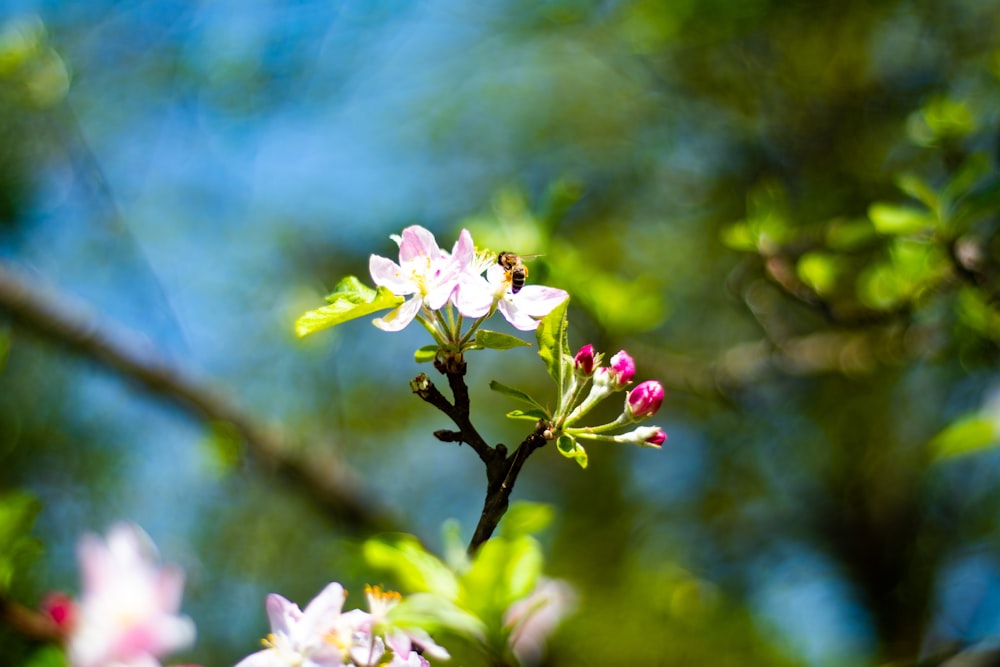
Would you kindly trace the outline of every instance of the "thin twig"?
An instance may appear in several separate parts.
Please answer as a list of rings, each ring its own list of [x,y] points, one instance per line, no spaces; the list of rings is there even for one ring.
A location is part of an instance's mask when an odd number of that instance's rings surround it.
[[[318,443],[302,446],[277,427],[260,423],[241,410],[223,395],[190,377],[181,369],[165,360],[148,342],[141,343],[138,335],[119,327],[112,327],[69,297],[41,290],[0,264],[0,311],[5,313],[17,324],[111,370],[136,383],[156,395],[172,401],[200,419],[228,423],[241,435],[253,455],[338,520],[358,530],[375,531],[392,529],[399,523],[363,485],[360,476],[342,462],[335,459]]]
[[[481,516],[467,550],[472,554],[490,538],[509,506],[509,499],[518,475],[528,457],[548,441],[543,434],[548,426],[542,421],[511,455],[502,443],[492,447],[486,442],[471,423],[469,391],[465,381],[466,363],[460,358],[435,361],[436,368],[447,377],[455,402],[450,402],[434,385],[426,374],[421,374],[411,382],[411,388],[415,394],[447,415],[458,426],[459,431],[443,430],[435,431],[434,436],[444,442],[464,442],[471,446],[486,466],[487,480],[487,492]]]

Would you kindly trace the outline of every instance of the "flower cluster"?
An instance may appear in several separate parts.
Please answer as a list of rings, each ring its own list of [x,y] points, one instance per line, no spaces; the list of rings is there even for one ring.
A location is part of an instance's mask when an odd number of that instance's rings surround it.
[[[625,390],[633,381],[636,371],[634,360],[626,351],[622,350],[612,356],[608,366],[600,366],[602,355],[594,352],[593,345],[589,344],[582,347],[573,358],[573,374],[560,403],[561,411],[554,421],[556,427],[570,437],[591,440],[630,443],[648,447],[659,448],[666,440],[666,433],[659,426],[648,426],[638,427],[624,434],[608,435],[610,431],[634,424],[653,416],[660,408],[664,399],[664,389],[658,381],[648,380],[640,383],[627,392],[621,413],[614,421],[598,426],[579,427],[573,426],[599,403],[614,393]]]
[[[560,289],[537,285],[526,285],[514,292],[510,273],[497,263],[497,257],[488,251],[477,252],[469,232],[463,229],[451,252],[441,249],[432,233],[423,227],[414,225],[404,229],[401,235],[392,237],[399,246],[399,263],[377,255],[370,256],[369,267],[374,284],[389,289],[395,295],[408,297],[403,303],[384,316],[373,321],[375,325],[386,331],[400,331],[417,317],[429,329],[439,343],[458,344],[461,340],[460,324],[450,309],[454,308],[460,316],[477,320],[470,332],[478,326],[478,322],[499,311],[510,324],[519,330],[530,331],[537,327],[538,320],[568,298],[568,294]],[[448,314],[442,315],[447,306]]]
[[[272,632],[263,641],[265,648],[243,659],[236,667],[338,667],[342,665],[369,667],[380,665],[391,667],[426,667],[430,664],[424,655],[439,659],[448,659],[449,653],[435,642],[424,631],[410,627],[403,629],[392,624],[390,613],[402,596],[375,588],[366,589],[369,612],[358,609],[341,612],[348,593],[336,582],[327,585],[304,609],[277,594],[270,594],[265,602]]]
[[[68,662],[71,667],[159,667],[159,658],[192,645],[195,637],[195,626],[189,617],[179,615],[183,586],[183,572],[175,567],[158,565],[155,548],[145,533],[134,524],[118,524],[110,529],[106,540],[87,534],[79,543],[78,554],[83,581],[83,590],[78,602],[62,594],[51,594],[44,603],[44,609],[66,636]]]

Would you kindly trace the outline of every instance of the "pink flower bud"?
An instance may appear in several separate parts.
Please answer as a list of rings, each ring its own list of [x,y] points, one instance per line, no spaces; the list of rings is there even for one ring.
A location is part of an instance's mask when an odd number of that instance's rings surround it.
[[[594,371],[594,364],[595,362],[593,344],[587,344],[580,348],[574,359],[574,364],[577,372],[584,376],[590,376]]]
[[[77,607],[75,601],[69,596],[60,592],[52,592],[45,597],[41,605],[43,613],[51,619],[62,632],[69,632],[73,627],[77,612]]]
[[[635,374],[635,365],[633,360],[627,352],[622,350],[611,357],[611,365],[609,371],[614,379],[614,383],[619,389],[631,382]]]
[[[666,441],[667,437],[666,433],[661,429],[657,428],[655,433],[651,437],[646,438],[645,443],[652,446],[659,447]]]
[[[664,389],[658,381],[646,381],[641,383],[628,393],[626,400],[626,413],[634,419],[643,419],[652,416],[660,407],[664,398]]]

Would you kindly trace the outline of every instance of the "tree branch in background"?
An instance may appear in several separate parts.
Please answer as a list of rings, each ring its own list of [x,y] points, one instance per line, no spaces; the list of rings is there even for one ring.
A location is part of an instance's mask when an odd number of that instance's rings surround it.
[[[102,323],[97,316],[66,296],[41,290],[0,264],[0,311],[6,314],[17,324],[113,371],[158,396],[171,401],[201,420],[228,423],[242,437],[253,456],[337,520],[357,530],[376,531],[393,529],[399,523],[364,486],[358,474],[318,446],[301,446],[278,427],[260,423],[241,410],[219,392],[195,380],[165,359],[136,333]]]

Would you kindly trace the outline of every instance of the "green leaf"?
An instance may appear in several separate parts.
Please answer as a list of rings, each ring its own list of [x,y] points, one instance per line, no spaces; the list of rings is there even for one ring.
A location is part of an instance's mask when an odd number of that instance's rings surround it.
[[[426,592],[434,592],[452,600],[457,598],[459,591],[459,583],[454,573],[440,560],[425,549],[414,536],[403,534],[398,534],[369,539],[364,543],[362,552],[366,562],[373,567],[393,573],[402,588],[409,591]]]
[[[867,219],[836,219],[829,222],[826,232],[825,240],[828,247],[833,250],[846,251],[852,251],[870,244],[877,238],[873,224]]]
[[[720,239],[725,246],[731,249],[744,252],[757,252],[756,238],[746,221],[740,221],[724,228],[720,235]]]
[[[9,356],[12,345],[12,335],[9,327],[0,327],[0,372],[2,372]]]
[[[919,298],[929,290],[935,289],[943,280],[947,280],[951,273],[951,263],[944,251],[936,244],[922,242],[910,239],[895,238],[889,248],[889,259],[868,268],[858,278],[858,294],[866,306],[879,309],[890,309]]]
[[[504,384],[498,381],[492,380],[489,386],[491,390],[540,409],[544,411],[544,406],[529,395],[522,391]]]
[[[475,346],[479,348],[501,350],[512,349],[518,347],[531,346],[529,343],[515,336],[498,332],[486,330],[477,330],[475,338]]]
[[[586,469],[588,462],[588,456],[584,448],[572,437],[564,434],[560,436],[557,442],[557,450],[564,456],[576,460],[580,467]]]
[[[484,624],[479,618],[461,608],[451,600],[434,592],[423,592],[406,596],[388,611],[388,620],[393,626],[405,629],[410,628],[418,628],[431,632],[445,628],[461,634],[481,638],[485,632]]]
[[[544,562],[544,557],[539,541],[526,535],[515,539],[508,540],[507,557],[505,575],[507,587],[512,600],[518,600],[528,595],[534,588],[541,573]]]
[[[451,570],[462,573],[471,565],[466,547],[466,541],[463,537],[460,524],[456,519],[448,519],[443,523],[441,532],[444,560]]]
[[[554,516],[554,511],[551,505],[524,501],[519,501],[510,506],[500,525],[500,535],[508,539],[513,539],[521,536],[533,534],[542,530],[549,526]]]
[[[967,231],[974,223],[987,217],[996,215],[1000,210],[1000,179],[993,173],[988,179],[984,179],[982,183],[977,183],[976,187],[956,195],[957,200],[950,214],[948,222],[953,235],[958,235]]]
[[[533,588],[541,571],[544,558],[539,543],[533,537],[525,536],[514,539],[507,539],[501,536],[492,538],[482,545],[474,556],[472,566],[461,578],[462,596],[458,601],[459,605],[473,612],[480,618],[486,620],[490,630],[496,627],[489,619],[499,620],[510,604],[528,594]]]
[[[935,224],[935,218],[926,211],[908,206],[881,202],[872,204],[869,208],[868,214],[875,228],[879,233],[889,235],[912,235],[933,228]]]
[[[417,363],[425,363],[434,361],[440,348],[436,345],[427,345],[419,348],[414,354],[414,358]]]
[[[363,284],[355,276],[348,276],[341,280],[335,291],[326,297],[328,305],[305,313],[296,320],[295,326],[296,334],[301,337],[377,311],[394,308],[403,302],[404,298],[394,294],[386,288],[381,286],[376,290]]]
[[[29,535],[40,507],[36,498],[26,494],[14,492],[0,498],[0,595],[6,594],[17,572],[41,553],[41,544]]]
[[[984,153],[973,153],[965,159],[945,186],[943,193],[945,197],[951,200],[957,199],[966,194],[978,182],[993,171],[991,159]]]
[[[53,645],[43,647],[32,653],[23,667],[67,667],[69,663],[64,649]]]
[[[811,287],[817,294],[825,296],[831,293],[836,288],[838,273],[838,257],[832,254],[817,251],[808,253],[802,256],[798,261],[796,268],[797,273],[802,281]]]
[[[935,436],[929,444],[932,454],[936,460],[945,460],[982,451],[988,448],[996,447],[1000,443],[1000,439],[997,435],[995,420],[976,413],[961,418],[952,423]]]
[[[897,187],[906,194],[921,202],[930,210],[938,210],[940,203],[940,199],[937,193],[921,178],[910,171],[897,175],[896,182]]]
[[[979,334],[994,340],[1000,340],[1000,314],[995,309],[988,298],[979,288],[965,287],[959,293],[956,303],[956,309],[961,321]]]
[[[545,363],[549,374],[556,383],[561,397],[565,392],[565,383],[566,373],[572,372],[571,361],[568,370],[563,357],[569,357],[569,350],[566,330],[568,325],[567,313],[569,298],[541,320],[536,331],[536,338],[538,345],[538,353]]]
[[[510,419],[533,421],[543,420],[547,421],[551,420],[551,415],[546,411],[542,409],[533,409],[529,410],[513,410],[507,413],[506,417]]]
[[[907,121],[907,131],[912,141],[919,145],[932,146],[947,141],[953,141],[964,137],[977,130],[977,121],[972,111],[964,101],[954,100],[942,95],[933,97],[926,102],[922,108],[912,114]]]

